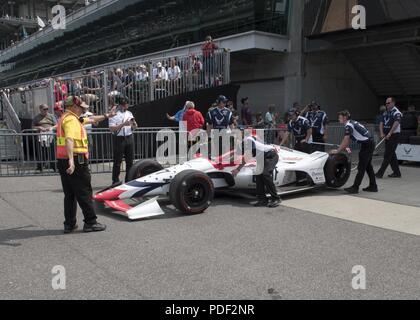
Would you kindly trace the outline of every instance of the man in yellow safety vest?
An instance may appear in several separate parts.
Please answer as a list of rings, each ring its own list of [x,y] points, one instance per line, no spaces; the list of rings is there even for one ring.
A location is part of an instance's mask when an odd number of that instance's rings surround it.
[[[81,118],[81,116],[89,107],[80,97],[74,96],[70,96],[65,100],[66,112],[58,121],[57,130],[57,148],[56,152],[58,163],[58,167],[60,174],[65,197],[64,202],[64,216],[65,214],[64,231],[66,234],[74,232],[78,228],[76,217],[78,202],[83,212],[85,224],[83,230],[85,232],[97,232],[106,230],[106,226],[98,223],[94,209],[92,199],[93,193],[91,183],[91,177],[89,167],[89,149],[87,132],[84,125],[102,122],[116,115],[115,110],[112,110],[109,114],[87,118]]]

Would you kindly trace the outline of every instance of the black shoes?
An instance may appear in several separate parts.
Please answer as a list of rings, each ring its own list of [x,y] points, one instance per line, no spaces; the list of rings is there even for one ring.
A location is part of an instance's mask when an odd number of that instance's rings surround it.
[[[87,233],[96,232],[100,232],[105,231],[107,227],[106,226],[99,223],[94,223],[96,224],[85,224],[83,230],[83,232]]]
[[[383,179],[383,175],[379,174],[378,172],[376,175],[375,173],[375,177],[378,179]]]
[[[343,190],[350,194],[359,194],[359,190],[354,187],[349,187],[351,188],[347,188]]]
[[[78,225],[77,224],[73,226],[69,226],[65,225],[64,232],[65,234],[69,234],[72,233],[78,229]]]
[[[278,207],[281,203],[281,198],[273,200],[263,199],[259,200],[254,206],[255,207],[263,207],[274,208]]]
[[[364,189],[363,190],[363,191],[368,192],[375,193],[379,192],[378,187],[376,186],[370,186]]]
[[[254,203],[254,207],[267,207],[269,203],[267,199],[260,199],[255,205]]]
[[[267,207],[272,208],[278,208],[276,207],[280,206],[281,202],[281,199],[277,199],[270,201],[267,206]]]

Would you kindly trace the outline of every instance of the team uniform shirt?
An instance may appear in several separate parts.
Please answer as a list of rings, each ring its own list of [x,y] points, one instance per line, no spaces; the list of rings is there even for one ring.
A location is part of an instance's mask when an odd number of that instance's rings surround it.
[[[399,124],[397,128],[394,133],[401,133],[401,123],[403,115],[402,114],[398,109],[397,107],[394,107],[391,111],[387,112],[383,115],[382,122],[384,125],[384,131],[385,135],[389,134],[395,122],[398,122]]]
[[[128,110],[124,112],[120,110],[121,111],[118,111],[116,116],[110,119],[109,120],[109,127],[113,127],[118,126],[125,122],[134,118],[133,114],[129,111]],[[127,137],[132,135],[133,131],[131,125],[123,127],[119,132],[115,133],[116,136],[123,137]]]
[[[345,128],[345,136],[350,136],[353,141],[360,143],[365,143],[371,141],[372,141],[372,137],[368,129],[367,129],[357,121],[349,120],[346,125]]]
[[[248,147],[252,149],[253,155],[254,156],[256,156],[256,154],[263,153],[267,153],[271,152],[276,151],[275,147],[272,145],[267,145],[258,140],[257,138],[252,136],[249,136],[245,138],[245,142],[247,146]]]
[[[215,108],[211,110],[210,110],[207,117],[207,122],[214,127],[213,128],[213,129],[220,130],[229,129],[229,126],[233,124],[234,120],[233,113],[227,108],[219,109],[221,108]]]
[[[297,120],[295,122],[291,121],[289,123],[288,127],[288,131],[289,133],[293,133],[297,141],[299,141],[299,142],[307,137],[307,131],[312,128],[311,127],[309,120],[301,116],[299,116]]]
[[[305,119],[306,118],[310,121],[311,127],[313,130],[313,134],[324,135],[325,133],[325,128],[329,121],[328,118],[327,114],[323,111],[312,111],[314,112],[309,112],[305,115]]]

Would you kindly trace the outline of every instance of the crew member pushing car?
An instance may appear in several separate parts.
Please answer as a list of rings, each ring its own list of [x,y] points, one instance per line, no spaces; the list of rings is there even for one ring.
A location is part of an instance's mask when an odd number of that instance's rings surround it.
[[[277,189],[273,180],[273,173],[277,165],[279,158],[276,148],[272,145],[267,145],[260,141],[254,136],[249,136],[244,139],[244,144],[247,144],[248,150],[252,150],[253,157],[257,159],[264,159],[264,167],[262,173],[256,176],[256,184],[258,201],[255,205],[255,207],[267,207],[274,208],[279,206],[281,202],[281,199],[277,192]],[[245,165],[245,157],[243,162],[237,169],[232,172],[232,176],[236,177]],[[270,199],[267,198],[267,192],[270,196]]]
[[[351,120],[351,114],[347,111],[343,111],[339,113],[339,122],[345,125],[345,136],[338,150],[333,150],[331,154],[337,154],[346,150],[350,146],[351,140],[356,141],[361,145],[359,156],[358,172],[353,186],[344,190],[351,194],[357,194],[362,183],[365,173],[368,174],[370,181],[370,186],[362,190],[368,192],[378,192],[378,190],[374,170],[372,164],[373,155],[375,148],[374,139],[370,132],[362,125],[358,121]]]

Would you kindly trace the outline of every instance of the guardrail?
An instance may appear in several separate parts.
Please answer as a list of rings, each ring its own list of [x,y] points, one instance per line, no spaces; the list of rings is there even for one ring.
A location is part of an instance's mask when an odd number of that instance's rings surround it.
[[[46,133],[41,134],[33,130],[26,130],[19,133],[12,130],[0,130],[0,177],[26,176],[45,175],[53,175],[57,174],[55,153],[56,143],[56,137],[54,132]],[[92,173],[96,174],[103,173],[111,173],[113,165],[113,136],[109,129],[93,129],[89,131],[90,157],[90,165]],[[134,131],[134,137],[135,159],[155,159],[158,147],[163,143],[157,141],[157,134],[162,130],[172,130],[177,132],[179,128],[142,128]],[[344,136],[344,126],[330,126],[328,143],[339,144]],[[274,130],[266,130],[266,137],[267,143],[279,144],[284,133],[283,130],[276,129]],[[353,143],[351,147],[353,151],[357,152],[360,148],[358,144]],[[368,125],[369,129],[375,131],[375,125]],[[376,136],[376,141],[379,142],[379,137]],[[380,153],[381,149],[376,151]]]
[[[56,103],[60,103],[67,95],[78,95],[90,105],[92,112],[99,114],[106,113],[115,102],[115,96],[124,95],[128,97],[130,105],[134,106],[172,96],[207,88],[230,84],[230,51],[221,49],[205,55],[201,52],[184,55],[154,59],[148,59],[140,58],[105,66],[99,69],[91,70],[85,70],[83,74],[75,75],[71,73],[40,82],[27,83],[20,88],[4,88],[8,93],[10,101],[16,112],[21,118],[33,118],[38,112],[39,104],[46,104],[50,106],[52,112]]]
[[[58,174],[56,164],[57,160],[55,155],[56,145],[56,135],[54,132],[40,133],[34,130],[25,130],[19,133],[12,130],[0,130],[0,177],[33,176]],[[101,173],[111,173],[113,164],[113,136],[109,129],[92,129],[88,135],[90,146],[90,165],[92,173],[96,174]],[[144,128],[134,131],[134,138],[135,160],[155,158],[157,148],[160,144],[156,138],[158,132],[165,129],[172,130],[177,130],[178,128]]]

